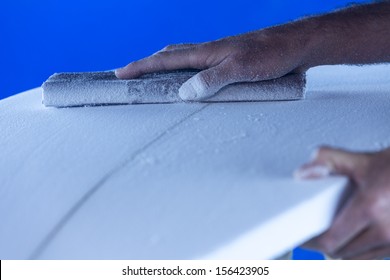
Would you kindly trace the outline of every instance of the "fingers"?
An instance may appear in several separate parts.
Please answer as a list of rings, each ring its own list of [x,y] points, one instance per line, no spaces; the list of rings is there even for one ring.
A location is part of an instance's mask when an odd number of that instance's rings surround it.
[[[361,207],[361,199],[359,195],[356,195],[349,200],[346,205],[335,218],[330,228],[324,233],[306,243],[304,246],[310,248],[322,251],[331,256],[332,256],[368,228],[369,224],[369,220],[364,210],[364,207]]]
[[[304,165],[295,172],[294,176],[300,179],[306,179],[319,178],[327,176],[334,173],[346,175],[353,179],[357,180],[363,175],[365,168],[368,164],[369,156],[368,154],[358,153],[349,152],[344,150],[328,147],[320,147],[314,155],[312,162]]]
[[[116,76],[121,79],[127,79],[136,78],[144,74],[162,71],[166,71],[178,69],[189,68],[195,68],[193,61],[190,60],[190,54],[188,49],[184,49],[180,50],[163,52],[159,52],[153,55],[137,61],[131,63],[126,66],[115,71]]]
[[[162,71],[166,71],[190,68],[197,69],[203,69],[209,67],[207,64],[207,52],[203,52],[198,48],[188,47],[190,48],[179,48],[171,50],[159,52],[153,55],[143,59],[131,63],[126,66],[115,71],[116,76],[121,79],[127,79],[136,78],[144,74]]]
[[[388,257],[390,254],[390,224],[388,219],[390,195],[389,182],[389,158],[384,152],[376,153],[354,153],[322,146],[314,156],[312,162],[303,166],[299,172],[299,176],[309,178],[322,173],[327,174],[320,167],[327,168],[332,173],[337,173],[346,175],[352,179],[352,183],[355,187],[355,192],[344,207],[336,216],[330,228],[324,233],[308,242],[304,246],[325,252],[332,257],[352,259],[367,259]]]
[[[228,62],[224,62],[216,66],[202,71],[195,75],[187,81],[180,87],[179,91],[179,95],[183,100],[190,101],[199,101],[204,100],[212,96],[225,86],[232,83],[241,81],[246,78],[241,77],[232,70]]]
[[[328,147],[322,147],[318,149],[313,162],[324,165],[329,167],[329,169],[337,173],[345,175],[352,177],[355,175],[357,170],[362,170],[366,164],[368,160],[368,155],[360,153],[355,153],[339,149]]]
[[[322,165],[314,163],[307,163],[302,166],[294,172],[293,177],[299,179],[317,179],[325,177],[331,175],[331,171],[329,167]]]

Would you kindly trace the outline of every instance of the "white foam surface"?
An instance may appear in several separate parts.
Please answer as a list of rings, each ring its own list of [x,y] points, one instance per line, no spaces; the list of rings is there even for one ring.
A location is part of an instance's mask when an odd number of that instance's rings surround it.
[[[306,100],[289,102],[202,104],[159,104],[55,109],[42,106],[40,89],[31,90],[0,101],[0,259],[44,258],[48,259],[162,259],[232,258],[243,259],[276,257],[325,229],[329,225],[344,188],[345,180],[341,178],[304,182],[292,180],[293,170],[307,160],[314,148],[323,143],[358,150],[377,150],[390,145],[390,85],[389,64],[359,67],[345,66],[319,67],[309,71]]]

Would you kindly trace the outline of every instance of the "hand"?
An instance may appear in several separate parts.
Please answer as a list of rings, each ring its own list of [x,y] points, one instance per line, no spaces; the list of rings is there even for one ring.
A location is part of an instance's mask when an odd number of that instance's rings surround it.
[[[354,192],[345,205],[336,216],[330,228],[324,233],[308,242],[303,246],[324,252],[333,258],[354,259],[380,259],[390,256],[390,149],[374,153],[354,153],[328,147],[324,147],[319,149],[313,161],[301,167],[296,174],[299,178],[315,178],[334,173],[345,175],[349,177],[354,188]]]
[[[303,72],[312,66],[335,64],[359,64],[385,62],[390,62],[388,27],[390,23],[390,3],[375,3],[347,8],[336,12],[304,19],[290,23],[202,44],[182,44],[169,46],[151,56],[129,64],[125,67],[116,70],[117,77],[121,79],[128,79],[135,78],[148,73],[191,68],[203,70],[183,84],[179,91],[179,96],[184,100],[198,101],[210,97],[223,87],[229,84],[237,82],[250,82],[278,78],[290,72]]]
[[[117,77],[123,79],[136,78],[144,74],[148,73],[181,69],[196,69],[203,70],[183,84],[179,90],[179,96],[184,100],[191,100],[196,101],[206,99],[214,94],[223,87],[229,84],[237,82],[246,82],[266,80],[280,77],[290,72],[303,71],[302,64],[305,47],[305,32],[300,32],[292,23],[284,26],[279,26],[211,42],[196,44],[187,44],[171,45],[148,57],[129,64],[125,67],[116,70]]]

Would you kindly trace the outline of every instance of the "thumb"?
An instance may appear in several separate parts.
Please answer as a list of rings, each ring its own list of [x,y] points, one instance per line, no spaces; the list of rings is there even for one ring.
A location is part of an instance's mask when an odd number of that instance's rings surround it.
[[[230,77],[228,68],[224,64],[220,64],[213,67],[202,71],[198,73],[185,82],[179,89],[179,94],[180,98],[186,101],[199,101],[204,100],[212,96],[218,92],[222,88],[227,85],[232,83],[237,82],[234,78]]]

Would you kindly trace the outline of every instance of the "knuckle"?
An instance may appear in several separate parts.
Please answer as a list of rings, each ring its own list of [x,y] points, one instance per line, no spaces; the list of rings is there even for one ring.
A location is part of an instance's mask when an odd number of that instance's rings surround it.
[[[211,88],[212,81],[213,79],[212,75],[210,71],[204,71],[200,73],[199,72],[198,77],[199,83],[201,84],[203,88],[207,90]]]
[[[195,68],[201,69],[204,68],[205,63],[207,66],[207,62],[206,64],[203,59],[201,59],[199,55],[194,51],[189,51],[188,53],[187,51],[188,60],[190,64],[191,65]]]

